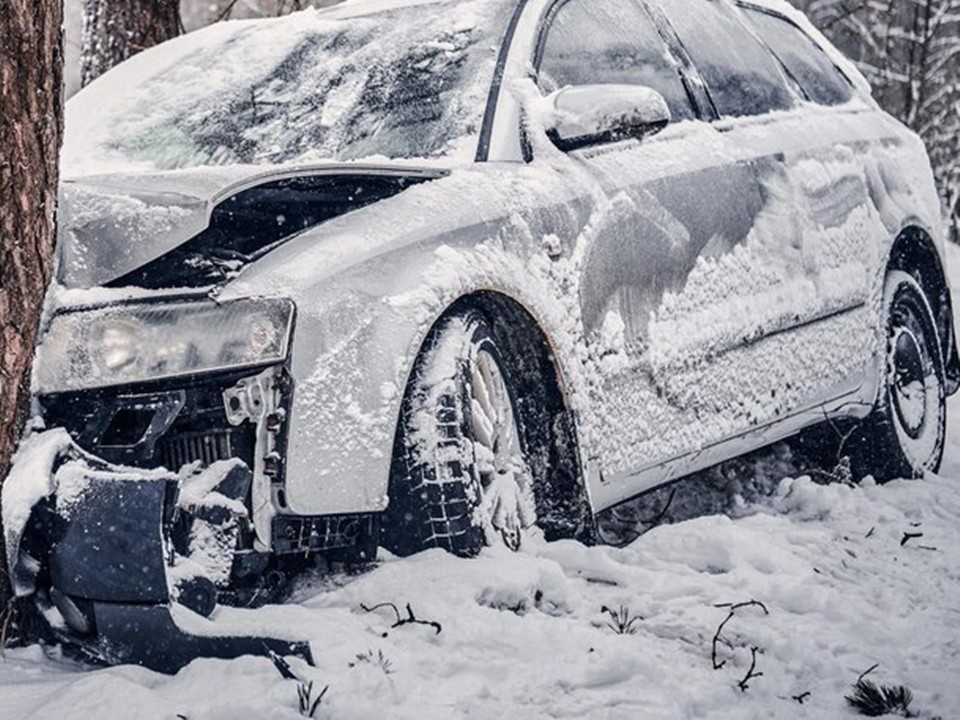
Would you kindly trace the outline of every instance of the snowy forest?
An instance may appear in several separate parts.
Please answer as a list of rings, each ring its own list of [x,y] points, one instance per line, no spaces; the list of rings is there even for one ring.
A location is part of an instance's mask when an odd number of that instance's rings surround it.
[[[83,0],[0,0],[0,719],[542,720],[960,718],[960,352],[960,0],[642,0],[626,15],[606,14],[601,0]],[[640,82],[619,68],[597,80],[571,59],[624,16],[643,21]],[[754,66],[740,77],[711,74],[716,60]]]

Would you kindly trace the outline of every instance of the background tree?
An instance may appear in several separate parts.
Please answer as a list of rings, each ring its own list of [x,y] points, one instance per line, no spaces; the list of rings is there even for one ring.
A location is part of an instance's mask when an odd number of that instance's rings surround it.
[[[65,0],[66,62],[66,93],[68,97],[108,69],[139,51],[182,33],[222,20],[276,16],[310,7],[320,7],[335,4],[343,0]]]
[[[29,379],[38,325],[52,266],[59,152],[62,123],[62,91],[61,0],[3,0],[0,4],[0,198],[0,479],[5,478],[29,407]],[[10,591],[5,561],[0,561],[0,607],[5,607]],[[3,537],[0,533],[0,558],[4,558]]]
[[[179,35],[184,30],[180,17],[180,0],[83,0],[83,35],[81,55],[81,84],[86,85],[104,72],[140,51]]]
[[[874,95],[882,107],[920,134],[926,143],[944,206],[952,216],[955,229],[960,223],[960,0],[795,0],[797,4],[838,47],[855,61],[873,87]]]

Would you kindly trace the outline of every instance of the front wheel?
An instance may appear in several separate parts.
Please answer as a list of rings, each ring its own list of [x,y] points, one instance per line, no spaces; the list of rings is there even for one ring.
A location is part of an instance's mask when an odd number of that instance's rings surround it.
[[[484,544],[501,541],[516,550],[537,521],[533,481],[523,444],[515,388],[511,381],[511,370],[494,339],[489,323],[480,312],[469,311],[447,317],[434,329],[416,365],[406,395],[395,441],[390,507],[385,518],[383,545],[402,556],[431,547],[440,547],[462,556],[474,556]]]
[[[885,342],[882,381],[876,407],[864,423],[864,435],[857,456],[860,474],[873,474],[877,480],[884,481],[900,477],[919,477],[925,472],[937,472],[942,458],[946,428],[945,379],[943,357],[933,312],[922,289],[914,277],[900,270],[887,273],[884,290]]]

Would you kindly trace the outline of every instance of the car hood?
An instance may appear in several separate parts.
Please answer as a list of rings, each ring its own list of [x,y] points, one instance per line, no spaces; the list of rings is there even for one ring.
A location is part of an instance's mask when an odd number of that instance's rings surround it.
[[[220,229],[218,235],[258,232],[257,228],[236,230],[238,215],[253,208],[264,218],[274,209],[269,198],[250,195],[255,189],[297,188],[288,192],[282,206],[288,211],[301,197],[325,203],[323,212],[306,213],[279,231],[275,225],[287,223],[289,211],[270,215],[267,244],[295,234],[321,222],[402,190],[405,184],[422,182],[447,174],[447,170],[406,165],[389,161],[382,163],[332,163],[264,168],[260,166],[208,167],[175,171],[101,175],[66,179],[61,183],[58,249],[58,279],[66,288],[87,288],[113,284],[139,284],[132,275],[214,229],[217,209],[232,203],[226,226]],[[396,188],[378,192],[343,192],[332,201],[334,181],[354,183],[363,180],[371,182],[396,182]],[[174,287],[180,284],[175,280],[155,287]],[[206,285],[216,284],[215,276]],[[188,264],[196,259],[186,258]]]

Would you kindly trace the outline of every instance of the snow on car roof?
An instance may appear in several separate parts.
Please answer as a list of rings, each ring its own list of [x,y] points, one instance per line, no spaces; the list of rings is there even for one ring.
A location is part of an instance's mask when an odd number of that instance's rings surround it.
[[[217,23],[145,51],[95,81],[68,102],[62,166],[66,177],[120,171],[150,171],[214,165],[288,163],[380,157],[473,159],[500,42],[516,0],[411,0],[401,3],[366,0],[322,10],[307,10],[278,18]]]

